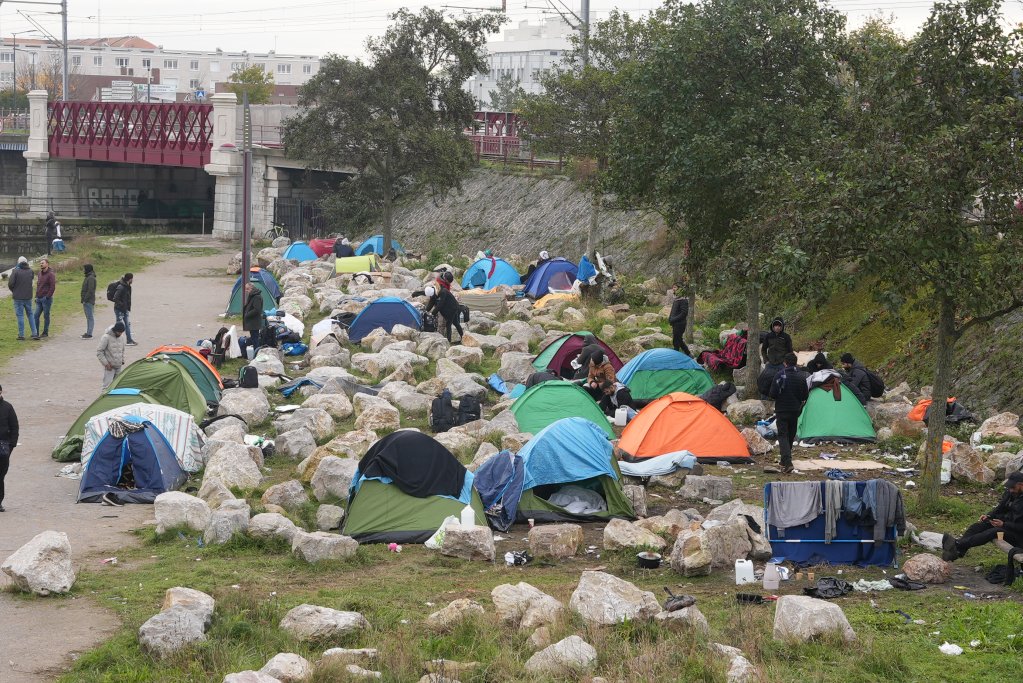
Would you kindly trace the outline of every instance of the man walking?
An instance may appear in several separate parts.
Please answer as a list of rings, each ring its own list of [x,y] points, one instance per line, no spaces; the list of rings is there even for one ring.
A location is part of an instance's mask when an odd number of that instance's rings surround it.
[[[2,387],[0,387],[0,512],[6,511],[2,505],[5,495],[4,480],[9,468],[10,456],[14,448],[18,445],[19,426],[17,417],[12,405],[3,399]]]
[[[40,321],[41,317],[44,323],[41,329],[41,337],[48,337],[48,330],[50,322],[50,313],[56,286],[56,279],[55,274],[49,264],[48,259],[44,258],[39,261],[41,267],[37,284],[35,304],[36,305],[34,317],[36,330],[40,332]]]
[[[131,305],[133,273],[126,273],[119,282],[114,294],[114,306],[116,321],[122,323],[127,345],[133,346],[137,345],[132,336],[129,317],[131,309]]]
[[[784,355],[782,369],[778,371],[771,385],[769,397],[775,400],[776,428],[778,433],[782,472],[788,474],[794,471],[791,455],[791,451],[796,435],[798,419],[808,395],[806,376],[796,368],[797,356],[790,352]]]
[[[96,285],[97,279],[94,268],[91,264],[84,264],[84,277],[81,289],[81,301],[87,324],[87,329],[85,333],[81,335],[83,339],[87,339],[92,338],[94,326],[94,312]]]
[[[30,267],[26,257],[20,256],[17,265],[12,271],[8,280],[8,286],[11,292],[18,326],[18,340],[24,341],[24,320],[28,318],[32,339],[38,339],[38,329],[32,311],[32,301],[35,273]]]
[[[106,330],[97,349],[97,357],[104,370],[102,389],[106,389],[119,373],[124,364],[125,341],[122,335],[125,331],[125,325],[119,321]]]
[[[686,344],[684,338],[688,320],[689,308],[689,299],[684,293],[684,283],[678,281],[674,286],[674,298],[669,315],[668,321],[672,329],[672,343],[674,350],[679,351],[691,356],[690,350]]]

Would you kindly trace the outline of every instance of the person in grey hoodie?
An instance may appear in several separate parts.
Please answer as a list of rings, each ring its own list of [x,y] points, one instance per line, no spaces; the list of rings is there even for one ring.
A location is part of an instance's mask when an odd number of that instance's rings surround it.
[[[116,377],[124,365],[125,340],[122,336],[126,328],[122,322],[118,322],[106,330],[97,349],[97,357],[100,363],[104,368],[104,373],[102,387],[104,391]]]
[[[85,339],[92,338],[94,326],[94,309],[96,297],[96,287],[97,279],[94,267],[90,264],[84,264],[84,277],[81,289],[81,301],[86,319],[87,325],[87,329],[85,333],[80,336]]]
[[[11,292],[18,326],[18,340],[24,340],[24,321],[26,317],[29,321],[32,339],[38,339],[38,329],[32,311],[32,303],[34,288],[35,273],[30,267],[26,257],[22,256],[18,260],[17,266],[12,270],[8,280],[8,286]]]

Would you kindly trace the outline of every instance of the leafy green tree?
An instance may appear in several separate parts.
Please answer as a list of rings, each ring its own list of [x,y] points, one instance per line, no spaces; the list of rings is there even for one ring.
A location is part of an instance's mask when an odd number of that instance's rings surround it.
[[[237,70],[231,74],[227,87],[229,91],[234,92],[241,103],[243,93],[248,93],[248,101],[252,104],[264,104],[270,102],[273,93],[274,83],[273,75],[265,70],[263,66],[253,64],[253,65]]]
[[[410,189],[429,189],[435,196],[456,187],[473,164],[472,147],[462,132],[472,124],[476,103],[474,96],[462,89],[463,82],[486,69],[484,50],[487,35],[497,30],[504,19],[499,13],[452,18],[426,7],[417,15],[403,9],[392,15],[393,23],[383,36],[367,42],[369,57],[365,62],[328,54],[319,71],[300,91],[301,112],[284,123],[284,142],[289,155],[307,160],[311,168],[346,168],[358,174],[357,182],[347,182],[341,190],[355,195],[343,204],[369,206],[382,217],[384,242],[391,244],[393,204],[401,192]]]
[[[506,73],[498,79],[495,90],[488,91],[490,99],[490,109],[499,112],[513,112],[518,110],[526,94],[521,85],[521,81]]]

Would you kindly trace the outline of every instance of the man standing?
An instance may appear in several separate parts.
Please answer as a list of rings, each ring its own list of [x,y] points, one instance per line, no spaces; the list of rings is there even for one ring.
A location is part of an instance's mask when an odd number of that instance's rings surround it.
[[[871,391],[870,380],[865,367],[861,362],[857,361],[851,353],[845,353],[841,356],[840,360],[844,370],[845,380],[851,387],[854,393],[863,405],[867,404],[871,397]]]
[[[1003,540],[1015,547],[1023,547],[1023,472],[1016,471],[1010,474],[1004,483],[1006,491],[997,505],[988,513],[980,517],[978,522],[968,527],[959,539],[949,534],[944,534],[942,541],[943,550],[942,558],[947,561],[953,561],[964,556],[970,548],[980,546],[995,540],[999,533],[1003,534]]]
[[[47,245],[47,256],[52,255],[52,247],[53,241],[58,237],[58,232],[57,223],[54,212],[50,211],[47,215],[45,226],[45,237]]]
[[[116,321],[122,323],[127,341],[127,345],[133,346],[137,345],[132,336],[129,317],[131,308],[133,273],[126,273],[119,282],[114,294],[114,306]]]
[[[797,356],[790,352],[783,356],[783,365],[772,382],[769,397],[775,400],[776,428],[778,433],[782,472],[788,474],[794,471],[791,455],[792,446],[795,440],[799,415],[808,396],[808,389],[805,375],[796,368]]]
[[[335,240],[335,243],[333,249],[335,256],[339,258],[346,258],[355,256],[355,253],[348,239],[344,237],[340,237]]]
[[[672,343],[674,350],[679,351],[691,356],[690,351],[684,340],[684,336],[687,326],[689,310],[689,302],[688,297],[684,295],[684,283],[676,282],[674,286],[674,296],[668,320],[672,330]]]
[[[123,323],[119,321],[106,330],[97,349],[97,357],[104,370],[102,389],[105,390],[116,377],[124,365],[125,342],[121,335],[126,331]]]
[[[44,258],[39,262],[41,267],[37,283],[34,320],[37,333],[40,329],[40,318],[44,319],[41,333],[41,337],[48,337],[48,330],[50,322],[50,313],[56,286],[56,279],[55,274],[49,264],[48,259]]]
[[[14,448],[18,445],[19,426],[17,417],[12,405],[3,399],[2,388],[0,386],[0,512],[4,512],[3,502],[5,495],[4,480],[9,468],[10,456]]]
[[[86,319],[87,325],[87,331],[81,336],[85,339],[92,338],[94,326],[94,313],[96,285],[97,278],[92,264],[84,264],[84,277],[81,289],[81,301]]]
[[[251,282],[246,284],[246,302],[243,312],[243,330],[248,332],[248,347],[252,349],[253,359],[260,346],[260,335],[264,325],[264,303],[261,291]]]
[[[12,271],[8,280],[8,286],[11,291],[18,327],[18,340],[24,340],[24,319],[28,318],[32,339],[38,339],[38,329],[32,311],[33,284],[35,276],[25,256],[20,256],[17,265]]]
[[[785,354],[794,352],[791,337],[784,331],[785,327],[783,318],[777,317],[772,322],[770,332],[763,336],[761,343],[761,354],[765,364],[773,369],[781,369]]]

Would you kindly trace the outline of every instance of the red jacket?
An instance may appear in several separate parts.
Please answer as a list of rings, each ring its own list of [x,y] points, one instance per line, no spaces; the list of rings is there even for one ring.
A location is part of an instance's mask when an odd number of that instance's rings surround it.
[[[56,279],[52,267],[44,271],[40,270],[39,276],[37,282],[36,298],[53,297],[56,287]]]

